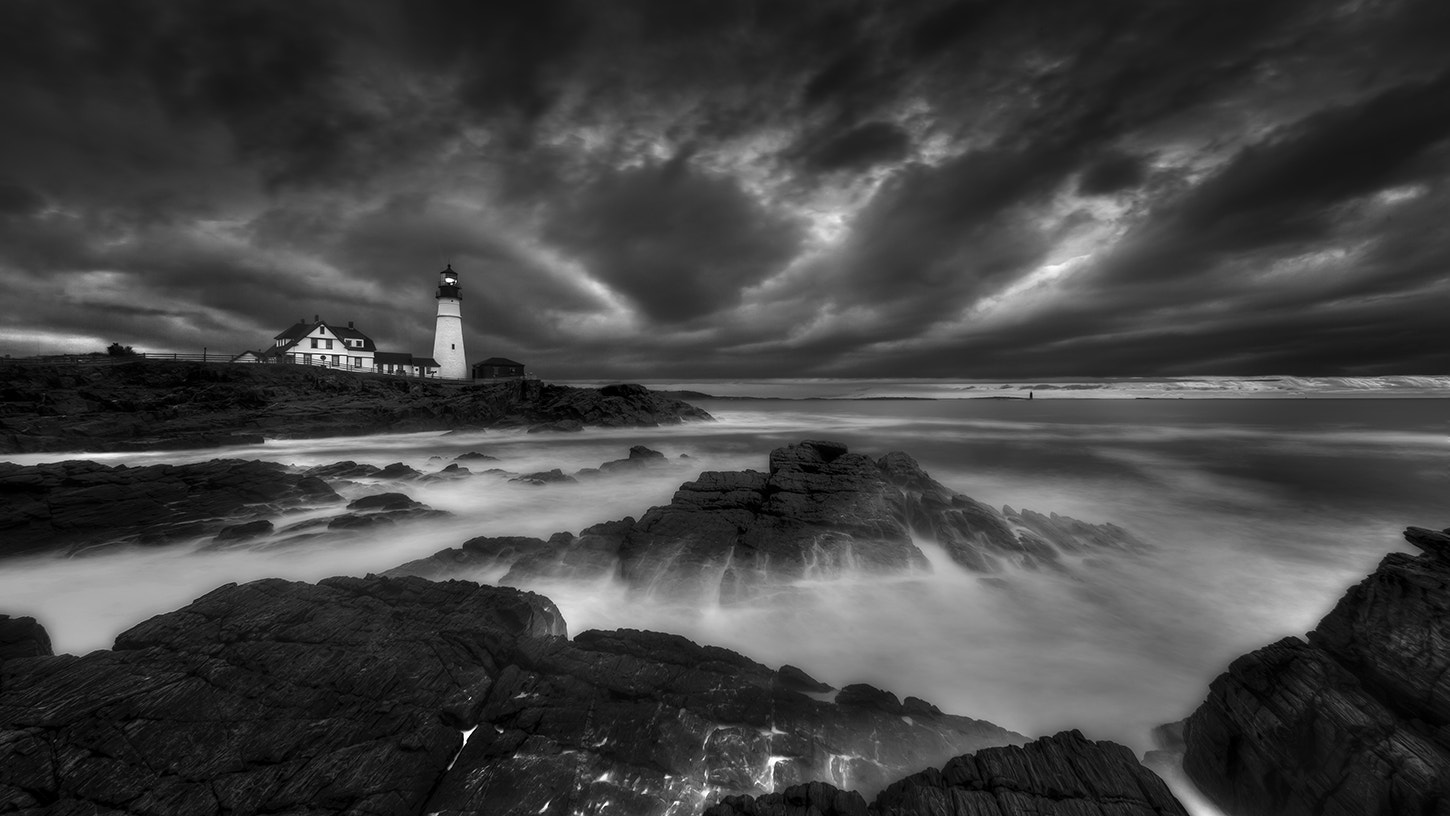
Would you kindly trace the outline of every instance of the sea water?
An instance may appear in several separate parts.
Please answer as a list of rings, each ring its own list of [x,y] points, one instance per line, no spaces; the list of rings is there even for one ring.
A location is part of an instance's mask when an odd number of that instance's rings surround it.
[[[701,470],[765,469],[770,448],[809,438],[838,440],[865,454],[908,451],[941,483],[984,502],[1119,524],[1153,546],[1145,552],[1087,558],[1067,573],[1016,571],[989,580],[961,569],[929,541],[920,542],[932,569],[905,575],[852,574],[809,581],[749,604],[721,606],[712,596],[666,606],[637,598],[610,580],[535,585],[561,607],[572,634],[590,628],[634,627],[662,630],[733,649],[770,666],[789,663],[834,686],[863,681],[1034,736],[1072,728],[1145,751],[1153,726],[1185,717],[1203,698],[1208,684],[1235,656],[1287,635],[1302,635],[1389,550],[1408,550],[1399,533],[1407,525],[1450,527],[1450,402],[1432,399],[1316,400],[1030,400],[696,400],[719,421],[648,429],[595,429],[573,434],[505,432],[433,433],[269,442],[265,445],[208,451],[11,456],[25,463],[73,458],[133,464],[250,457],[304,467],[347,459],[381,465],[401,461],[428,473],[468,450],[498,458],[467,465],[523,473],[558,467],[568,473],[626,456],[629,445],[643,444],[667,454],[667,466],[536,487],[481,473],[462,480],[432,483],[363,481],[341,488],[346,497],[397,489],[452,515],[329,544],[266,550],[135,549],[81,558],[36,558],[0,563],[0,612],[36,615],[49,629],[59,652],[106,648],[117,633],[154,614],[173,609],[222,583],[274,576],[304,580],[378,572],[479,535],[547,535],[647,511]]]

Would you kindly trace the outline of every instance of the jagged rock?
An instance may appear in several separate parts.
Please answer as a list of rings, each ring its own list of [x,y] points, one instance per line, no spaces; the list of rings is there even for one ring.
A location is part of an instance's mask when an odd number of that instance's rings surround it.
[[[1188,816],[1162,780],[1140,764],[1129,749],[1115,743],[1090,741],[1074,730],[1019,746],[988,748],[952,759],[941,769],[932,768],[897,781],[879,793],[869,806],[860,794],[815,781],[759,797],[731,796],[704,811],[705,816],[796,816],[801,813],[823,816]]]
[[[613,472],[647,468],[665,464],[666,460],[662,453],[641,445],[635,445],[630,448],[627,458],[608,461],[600,465],[599,470],[605,472]]]
[[[1211,684],[1207,700],[1186,720],[1184,769],[1204,793],[1230,813],[1243,816],[1278,814],[1355,814],[1367,816],[1450,813],[1450,637],[1450,559],[1446,559],[1446,534],[1410,527],[1405,538],[1425,551],[1425,555],[1389,554],[1369,577],[1351,589],[1304,640],[1289,637],[1239,658]]]
[[[377,478],[402,481],[417,479],[423,475],[420,471],[402,462],[396,462],[386,466],[374,474]]]
[[[0,663],[15,658],[45,656],[53,654],[49,636],[45,629],[32,617],[13,617],[0,613]]]
[[[470,451],[459,455],[454,459],[455,462],[470,461],[498,461],[497,457],[495,457],[474,451]]]
[[[316,585],[270,580],[221,587],[180,610],[155,617],[119,636],[113,651],[0,662],[0,812],[145,814],[260,813],[484,814],[510,816],[615,810],[635,816],[663,816],[709,795],[755,794],[821,777],[872,790],[907,772],[967,751],[1025,740],[986,722],[939,714],[902,718],[868,707],[818,700],[789,688],[778,673],[725,649],[698,645],[678,636],[638,631],[584,632],[569,642],[559,613],[546,598],[513,590],[456,582],[370,577],[329,579]]]
[[[154,618],[118,636],[114,651],[0,663],[0,812],[176,814],[279,812],[417,814],[463,743],[460,731],[475,723],[505,654],[521,637],[545,641],[564,634],[564,623],[550,601],[532,594],[459,582],[433,583],[418,579],[336,578],[312,585],[270,580],[221,587],[180,610]]]
[[[709,414],[687,403],[634,386],[621,390],[578,389],[526,380],[465,385],[296,365],[241,365],[147,361],[101,366],[38,366],[0,363],[0,382],[6,383],[5,398],[0,404],[0,452],[168,449],[261,443],[264,436],[319,437],[368,433],[532,425],[560,421],[615,427],[711,420]]]
[[[285,466],[267,461],[216,460],[185,465],[109,466],[83,460],[28,466],[0,462],[0,557],[48,551],[73,553],[97,547],[130,544],[159,545],[216,535],[222,528],[290,507],[316,507],[342,500],[322,479],[290,472]]]
[[[888,573],[927,567],[927,560],[913,540],[916,535],[937,541],[960,565],[986,573],[1008,566],[1061,568],[1062,555],[1092,551],[1133,550],[1145,546],[1121,528],[1025,511],[1006,515],[938,484],[904,453],[890,453],[878,460],[850,452],[838,442],[807,441],[772,451],[770,472],[705,472],[681,486],[668,506],[655,507],[628,525],[597,526],[577,540],[557,536],[528,563],[514,563],[504,580],[519,586],[541,577],[558,577],[551,566],[562,565],[575,577],[583,566],[597,567],[596,577],[615,573],[637,590],[688,597],[713,596],[727,602],[746,600],[768,584],[789,582],[808,575],[831,577],[854,567]],[[445,551],[434,557],[454,567],[470,563]],[[398,568],[437,574],[416,561]],[[587,557],[571,561],[570,553],[585,553]],[[640,461],[658,461],[643,452]]]
[[[778,683],[789,689],[806,693],[824,693],[834,690],[830,685],[818,681],[797,667],[786,664],[781,666],[778,670],[776,679]]]
[[[508,481],[536,485],[542,485],[552,483],[567,483],[578,482],[575,478],[563,473],[558,467],[547,471],[543,471],[522,475],[511,479]]]

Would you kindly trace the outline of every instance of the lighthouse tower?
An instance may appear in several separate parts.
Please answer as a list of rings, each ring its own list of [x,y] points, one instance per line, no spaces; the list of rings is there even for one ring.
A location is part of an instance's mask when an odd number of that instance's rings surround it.
[[[437,310],[433,358],[439,365],[439,378],[466,379],[468,375],[464,346],[461,316],[461,288],[458,282],[458,274],[451,269],[451,263],[440,273],[440,281],[437,292]]]

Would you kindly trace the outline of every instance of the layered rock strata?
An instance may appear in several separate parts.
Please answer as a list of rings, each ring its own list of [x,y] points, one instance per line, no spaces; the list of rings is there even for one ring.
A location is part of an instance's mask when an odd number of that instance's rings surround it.
[[[849,452],[843,444],[810,440],[771,452],[768,472],[705,472],[679,488],[669,505],[652,508],[638,520],[629,518],[592,526],[575,535],[561,532],[548,540],[481,537],[391,571],[433,577],[501,572],[505,584],[524,585],[541,578],[618,576],[634,588],[657,595],[716,595],[724,602],[750,597],[764,586],[810,577],[831,577],[851,568],[890,573],[927,567],[927,559],[915,541],[919,537],[939,544],[958,565],[984,574],[1010,567],[1060,569],[1067,556],[1112,551],[1133,551],[1145,546],[1115,524],[1090,524],[1063,516],[995,509],[949,489],[932,479],[910,456],[896,451],[877,459]]]
[[[1211,684],[1208,699],[1186,720],[1184,768],[1192,780],[1213,800],[1234,816],[1328,816],[1333,813],[1372,816],[1450,814],[1450,591],[1450,533],[1411,527],[1404,536],[1424,553],[1418,556],[1394,552],[1384,558],[1374,573],[1350,590],[1305,639],[1287,638],[1239,658]]]
[[[185,465],[109,466],[87,461],[73,461],[27,466],[0,462],[0,557],[46,552],[75,553],[92,547],[125,544],[157,545],[214,535],[226,527],[292,508],[326,506],[343,500],[319,478],[296,474],[276,463],[241,460],[215,460]]]

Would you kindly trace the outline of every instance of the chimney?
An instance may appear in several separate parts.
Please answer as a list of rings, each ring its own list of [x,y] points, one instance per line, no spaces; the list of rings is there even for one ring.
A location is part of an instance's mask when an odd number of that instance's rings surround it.
[[[348,321],[348,328],[353,330],[354,326],[354,322],[352,321]]]
[[[320,318],[319,316],[315,314],[313,323],[320,322]]]

